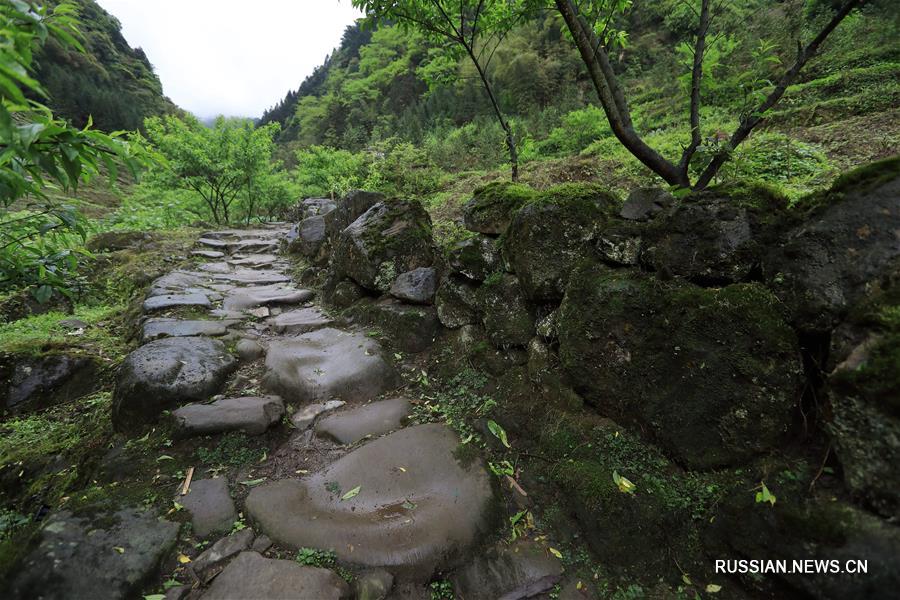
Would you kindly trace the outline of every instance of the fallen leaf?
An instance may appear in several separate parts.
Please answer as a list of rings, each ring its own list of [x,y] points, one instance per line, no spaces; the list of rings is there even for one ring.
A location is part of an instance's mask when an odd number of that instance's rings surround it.
[[[492,420],[488,420],[487,424],[488,428],[492,434],[500,440],[503,445],[507,448],[511,447],[508,441],[506,432],[499,424]]]
[[[361,486],[357,486],[346,493],[341,497],[342,502],[343,501],[351,499],[359,494]]]
[[[562,553],[558,550],[554,548],[550,547],[551,548],[548,548],[549,552],[557,558],[562,560],[563,556]]]
[[[407,500],[401,506],[407,510],[411,510],[415,509],[417,505]]]
[[[396,468],[400,470],[400,471],[405,473],[407,471],[406,468],[402,467],[403,466],[399,466]]]
[[[191,562],[191,559],[187,556],[182,553],[179,553],[177,559],[180,564],[186,564]]]
[[[162,455],[155,459],[159,462],[160,461],[169,460],[173,460],[175,459],[171,456],[167,455]]]
[[[712,594],[717,593],[722,590],[722,586],[721,585],[713,584],[708,584],[706,587],[706,592]]]
[[[688,575],[683,573],[682,577],[682,581],[687,585],[693,585],[692,581]]]
[[[635,492],[636,488],[635,484],[625,477],[620,475],[615,471],[613,473],[613,481],[617,486],[621,493],[625,493],[632,494]]]
[[[147,595],[143,596],[143,600],[165,600],[165,595],[161,594],[150,594],[152,595]]]
[[[260,484],[266,481],[266,478],[260,478],[258,479],[257,479],[245,481],[240,482],[241,485],[246,485],[244,486],[252,487]]]
[[[113,547],[113,550],[120,554],[124,554],[125,552],[125,548],[123,547]]]

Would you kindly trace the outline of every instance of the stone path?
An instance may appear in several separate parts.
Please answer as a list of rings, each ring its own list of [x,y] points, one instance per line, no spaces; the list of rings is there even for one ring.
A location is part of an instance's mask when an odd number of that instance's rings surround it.
[[[254,229],[210,232],[199,238],[193,268],[176,270],[154,281],[144,305],[141,345],[126,358],[118,375],[113,402],[113,426],[127,432],[170,418],[180,438],[236,431],[258,436],[277,426],[294,433],[256,472],[267,473],[242,500],[237,480],[198,473],[185,496],[172,494],[190,516],[194,535],[212,544],[193,563],[194,585],[170,589],[171,598],[427,598],[426,582],[467,563],[480,541],[495,529],[495,500],[489,475],[480,459],[461,464],[454,455],[461,441],[453,431],[441,424],[407,425],[412,405],[395,391],[401,382],[397,367],[378,342],[315,304],[316,292],[293,285],[289,263],[278,253],[289,227],[276,225]],[[330,551],[358,577],[352,588],[332,570],[309,567],[271,557],[293,557],[301,546]],[[545,591],[556,573],[552,567],[533,568],[529,565],[511,567],[509,590]],[[236,371],[248,369],[261,376],[256,394],[221,395],[223,389],[241,390]],[[147,548],[139,576],[129,575],[129,581],[144,581],[153,576],[159,557]],[[172,524],[158,521],[159,552],[169,552]],[[240,512],[259,536],[249,529],[228,535]],[[469,590],[476,586],[470,565],[465,575]],[[433,273],[416,273],[415,283],[428,282]],[[285,464],[310,466],[305,469],[284,469]],[[505,578],[491,585],[503,592]],[[420,295],[410,292],[411,301],[420,301]]]

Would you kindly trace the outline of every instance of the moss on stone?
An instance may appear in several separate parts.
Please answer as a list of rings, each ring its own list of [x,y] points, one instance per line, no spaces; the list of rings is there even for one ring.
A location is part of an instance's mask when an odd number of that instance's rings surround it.
[[[557,185],[548,189],[538,196],[536,201],[567,205],[581,206],[588,210],[593,211],[590,207],[599,208],[604,214],[612,214],[618,211],[622,201],[607,188],[599,184],[586,182],[571,182]]]
[[[739,180],[710,187],[705,190],[691,194],[685,199],[689,201],[698,201],[705,197],[728,197],[736,206],[750,210],[764,212],[785,210],[789,204],[789,200],[782,190],[771,184],[749,180]]]
[[[466,227],[470,230],[492,235],[499,235],[506,229],[513,213],[525,204],[537,198],[537,193],[527,185],[509,182],[493,182],[475,190],[473,197],[464,207],[464,218]]]

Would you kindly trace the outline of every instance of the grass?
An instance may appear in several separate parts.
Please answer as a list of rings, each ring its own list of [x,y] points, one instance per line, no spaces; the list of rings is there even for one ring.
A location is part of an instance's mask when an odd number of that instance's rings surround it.
[[[39,355],[51,350],[56,351],[64,350],[76,354],[85,354],[111,363],[122,358],[128,349],[120,329],[119,319],[124,308],[123,304],[92,306],[76,306],[73,315],[55,311],[33,316],[8,323],[0,324],[0,353]],[[59,322],[72,319],[77,319],[86,323],[87,327],[81,330],[64,327]]]

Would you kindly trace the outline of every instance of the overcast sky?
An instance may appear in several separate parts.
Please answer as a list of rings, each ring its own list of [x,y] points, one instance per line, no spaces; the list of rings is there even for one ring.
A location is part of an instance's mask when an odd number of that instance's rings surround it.
[[[266,0],[258,3],[241,0],[97,0],[102,7],[120,20],[125,37],[132,47],[143,48],[161,80],[165,93],[179,106],[202,118],[218,115],[256,117],[283,98],[289,90],[296,89],[305,77],[339,44],[344,28],[360,15],[351,5],[350,0]]]

